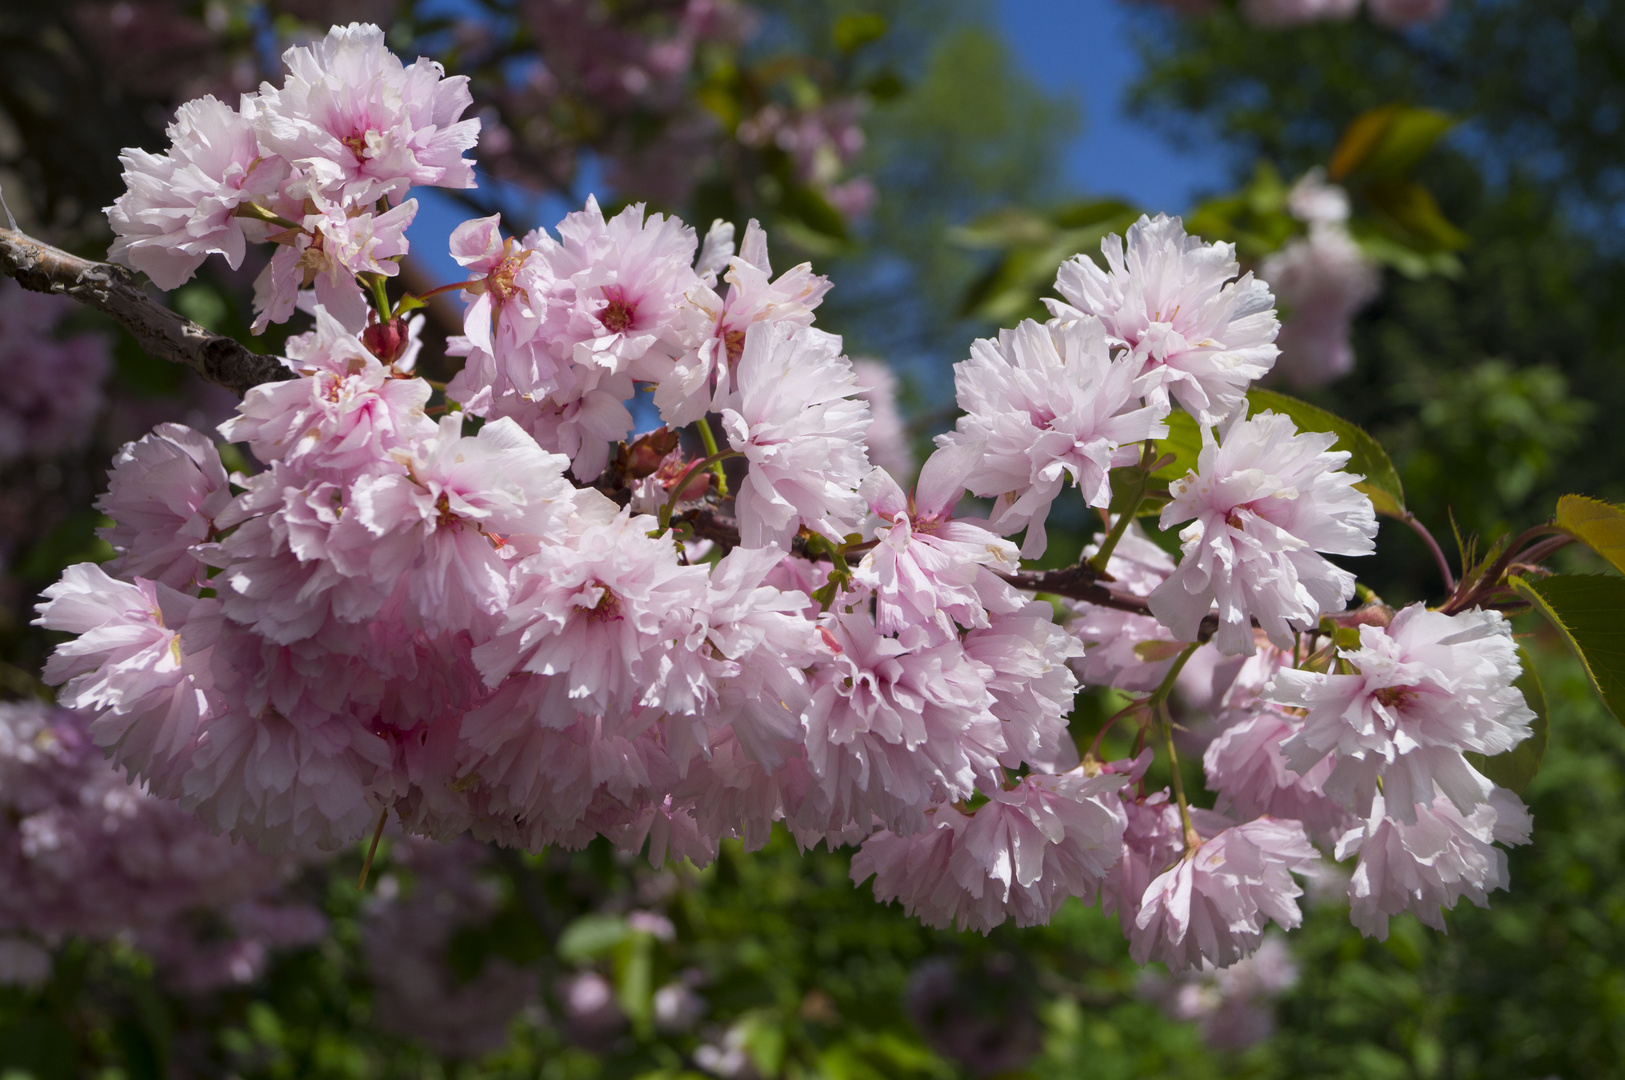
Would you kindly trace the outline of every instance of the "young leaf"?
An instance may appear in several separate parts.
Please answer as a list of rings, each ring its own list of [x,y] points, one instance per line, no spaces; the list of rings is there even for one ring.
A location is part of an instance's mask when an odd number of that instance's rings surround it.
[[[1448,115],[1437,111],[1395,103],[1362,113],[1347,125],[1333,153],[1327,173],[1334,182],[1352,178],[1377,179],[1404,176],[1412,170],[1455,121]]]
[[[1535,581],[1515,575],[1508,580],[1512,589],[1551,622],[1574,652],[1606,707],[1617,718],[1625,717],[1625,578],[1608,575],[1558,575]]]
[[[1156,442],[1157,457],[1172,455],[1174,460],[1153,473],[1153,477],[1165,483],[1180,479],[1196,468],[1202,444],[1201,429],[1193,417],[1181,410],[1176,410],[1167,417],[1169,436]]]
[[[1523,672],[1514,684],[1523,694],[1528,705],[1535,715],[1530,736],[1507,752],[1491,757],[1470,753],[1466,755],[1476,768],[1495,783],[1520,794],[1533,779],[1541,765],[1547,745],[1549,730],[1547,704],[1539,680],[1527,651],[1520,647],[1519,652]]]
[[[569,924],[559,937],[556,948],[560,959],[572,964],[582,964],[609,952],[633,936],[633,932],[625,919],[620,916],[594,913],[581,916]]]
[[[1351,456],[1345,470],[1365,476],[1364,480],[1356,486],[1370,498],[1376,512],[1401,518],[1405,512],[1404,494],[1399,476],[1387,454],[1376,440],[1355,424],[1307,402],[1268,390],[1254,389],[1248,395],[1250,414],[1268,410],[1289,416],[1301,431],[1331,432],[1338,437],[1333,449],[1348,451]]]
[[[1589,546],[1617,569],[1625,572],[1625,509],[1583,496],[1563,495],[1558,501],[1554,523]]]

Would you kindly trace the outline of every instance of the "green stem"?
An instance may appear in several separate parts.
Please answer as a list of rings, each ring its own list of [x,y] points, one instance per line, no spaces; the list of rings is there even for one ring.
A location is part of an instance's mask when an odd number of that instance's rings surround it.
[[[1185,857],[1190,857],[1201,844],[1201,838],[1194,826],[1185,792],[1172,734],[1172,722],[1165,700],[1158,703],[1158,711],[1165,749],[1168,755],[1171,774],[1171,783],[1181,817]]]
[[[1153,706],[1162,704],[1171,693],[1176,680],[1192,654],[1200,647],[1200,643],[1190,643],[1178,655],[1161,682],[1148,700]]]
[[[711,466],[715,480],[717,493],[721,498],[727,498],[729,494],[725,471],[722,466],[718,444],[707,420],[703,416],[696,421],[697,429],[708,456],[716,459]]]
[[[1130,498],[1097,553],[1087,562],[1096,573],[1105,573],[1110,556],[1133,520],[1144,497],[1150,478],[1150,467],[1155,443],[1147,441],[1143,450],[1141,462],[1138,467],[1139,477],[1130,489]]]
[[[388,811],[387,806],[381,813],[374,831],[371,840],[357,884],[358,891],[364,891],[387,819]]]
[[[1172,735],[1172,722],[1167,701],[1179,674],[1199,644],[1190,644],[1180,653],[1159,685],[1148,700],[1155,709],[1163,733],[1164,747],[1168,755],[1172,778],[1172,786],[1180,813],[1183,830],[1183,837],[1186,857],[1190,856],[1202,842],[1194,826],[1190,813]]]
[[[300,225],[252,202],[239,204],[232,216],[256,219],[281,226],[286,229],[300,229]]]
[[[391,306],[387,293],[386,280],[383,275],[369,272],[359,275],[371,289],[375,306],[382,320],[391,318]]]

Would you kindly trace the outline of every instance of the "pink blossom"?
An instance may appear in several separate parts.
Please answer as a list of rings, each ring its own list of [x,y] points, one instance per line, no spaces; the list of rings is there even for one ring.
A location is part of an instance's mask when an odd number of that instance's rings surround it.
[[[813,837],[840,832],[835,823],[865,822],[872,816],[896,832],[913,833],[924,827],[923,809],[935,802],[969,798],[977,778],[1002,776],[997,760],[1007,749],[1000,720],[991,712],[994,701],[981,670],[956,639],[928,644],[919,636],[909,643],[880,635],[865,613],[831,612],[820,624],[840,651],[814,672],[812,699],[804,715],[807,758],[833,817],[824,820],[821,812],[791,823]],[[815,799],[808,809],[827,805]]]
[[[828,279],[812,272],[810,263],[802,263],[772,280],[765,233],[754,219],[748,223],[740,253],[727,260],[726,280],[730,283],[726,300],[702,282],[691,289],[682,308],[684,351],[656,391],[655,402],[666,422],[676,427],[699,419],[710,409],[714,397],[725,397],[744,348],[745,333],[751,324],[767,321],[802,327],[812,326],[814,310],[830,287]]]
[[[635,393],[632,377],[576,364],[563,371],[552,392],[532,400],[515,394],[495,399],[486,415],[491,418],[509,417],[515,420],[547,450],[567,456],[573,477],[586,483],[596,479],[607,465],[611,445],[630,436],[634,419],[624,403]]]
[[[1243,820],[1263,815],[1300,821],[1308,832],[1318,838],[1334,838],[1346,830],[1350,814],[1322,789],[1332,770],[1332,761],[1326,758],[1301,774],[1289,768],[1281,743],[1301,729],[1301,720],[1268,705],[1256,705],[1250,714],[1229,724],[1209,745],[1203,758],[1209,788],[1218,794],[1217,811]]]
[[[1307,238],[1294,239],[1266,260],[1260,272],[1289,313],[1277,340],[1281,354],[1276,370],[1287,384],[1300,387],[1323,385],[1349,373],[1355,364],[1349,338],[1353,316],[1379,292],[1380,280],[1376,267],[1344,230],[1324,227],[1312,230]]]
[[[1083,317],[1042,325],[1029,319],[1014,330],[1001,331],[999,339],[974,342],[970,359],[955,367],[958,404],[965,412],[952,432],[938,437],[939,447],[961,447],[976,460],[965,482],[974,494],[996,498],[990,527],[1005,534],[1027,529],[1022,555],[1034,559],[1046,550],[1045,522],[1052,503],[1068,480],[1078,487],[1088,506],[1104,507],[1111,501],[1109,470],[1139,461],[1141,441],[1166,435],[1165,409],[1142,405],[1136,386],[1137,362],[1113,361],[1100,319]]]
[[[699,281],[692,267],[698,242],[693,229],[677,219],[653,213],[646,218],[643,204],[632,205],[606,222],[595,198],[589,197],[585,209],[568,215],[558,226],[560,241],[543,252],[558,283],[550,297],[544,333],[559,358],[632,378],[659,381],[667,375],[678,351],[677,336],[684,297]]]
[[[1290,930],[1302,921],[1295,899],[1303,894],[1291,873],[1307,873],[1318,857],[1299,822],[1264,817],[1220,831],[1152,880],[1144,892],[1131,934],[1131,954],[1138,964],[1161,959],[1173,972],[1196,967],[1205,960],[1223,968],[1258,949],[1266,918]]]
[[[531,343],[541,326],[541,315],[545,310],[550,269],[545,258],[538,258],[538,241],[551,245],[542,234],[534,234],[516,247],[513,238],[502,239],[498,227],[499,215],[464,222],[452,232],[449,251],[456,261],[474,274],[463,291],[474,298],[465,313],[464,331],[472,346],[489,354],[508,357]]]
[[[1288,193],[1292,214],[1310,225],[1307,238],[1295,238],[1265,260],[1261,273],[1289,314],[1276,341],[1282,352],[1275,371],[1287,384],[1312,387],[1329,382],[1353,370],[1354,358],[1349,341],[1352,318],[1380,290],[1380,277],[1375,265],[1348,233],[1345,223],[1349,212],[1347,194],[1339,187],[1325,183],[1323,171],[1317,168],[1304,175]]]
[[[303,377],[253,387],[245,396],[236,416],[220,427],[226,440],[245,442],[260,461],[279,461],[303,470],[320,469],[331,475],[362,472],[389,460],[388,456],[432,435],[436,427],[422,412],[432,391],[422,379],[398,379],[367,350],[358,338],[323,307],[317,306],[315,330],[290,338],[285,349],[292,368]]]
[[[189,657],[179,638],[198,601],[161,584],[137,578],[133,584],[111,578],[96,564],[82,563],[67,567],[61,580],[44,591],[36,625],[80,636],[58,646],[45,667],[43,677],[48,684],[61,686],[58,699],[67,707],[95,714],[89,734],[130,776],[143,775],[158,793],[173,796],[194,752],[202,725],[211,710],[206,643],[200,656]]]
[[[396,257],[406,255],[409,246],[404,233],[416,215],[417,200],[409,200],[381,214],[352,209],[314,196],[306,204],[314,208],[303,216],[299,229],[277,234],[280,239],[276,253],[255,281],[253,333],[262,333],[271,322],[286,322],[298,305],[300,290],[314,285],[314,302],[326,308],[347,330],[359,334],[365,326],[369,302],[354,275],[365,272],[392,278],[400,271]]]
[[[686,615],[704,603],[706,570],[679,565],[669,532],[657,539],[648,535],[655,521],[624,511],[609,522],[589,524],[563,542],[546,546],[522,565],[521,586],[507,605],[496,637],[476,649],[475,656],[488,683],[494,686],[514,670],[555,677],[571,705],[582,714],[622,716],[638,706],[664,705],[660,675],[675,662],[664,654],[688,646],[678,641]],[[690,695],[688,711],[697,706]]]
[[[667,722],[667,747],[679,762],[687,761],[683,737],[692,738],[696,747],[710,755],[717,733],[725,728],[749,760],[774,770],[803,743],[799,718],[810,696],[803,671],[829,654],[807,610],[810,602],[805,592],[769,585],[769,576],[784,557],[778,549],[737,548],[712,567],[702,608],[686,628],[686,638],[672,654],[674,669],[701,669],[692,676],[683,671],[704,723],[683,727]],[[673,710],[675,694],[667,690],[667,709]],[[679,680],[668,676],[668,687]]]
[[[357,480],[352,496],[357,519],[371,535],[370,574],[378,581],[390,581],[407,574],[408,592],[425,621],[447,630],[472,628],[507,607],[510,594],[508,559],[533,551],[536,539],[555,533],[577,509],[577,492],[564,477],[565,459],[545,452],[510,419],[487,422],[473,438],[461,435],[462,418],[454,415],[442,419],[437,436],[416,446],[403,474],[390,472]]]
[[[106,565],[111,572],[122,576],[139,576],[180,590],[204,579],[207,571],[193,547],[212,539],[216,520],[233,500],[215,443],[198,433],[179,424],[161,424],[151,434],[120,449],[109,473],[109,489],[95,505],[115,523],[97,532],[120,554]]]
[[[994,699],[989,710],[1004,723],[1007,751],[1001,762],[1010,769],[1025,763],[1045,772],[1060,772],[1077,763],[1077,750],[1067,729],[1067,718],[1073,711],[1078,682],[1067,662],[1082,651],[1078,642],[1053,622],[1053,609],[1046,603],[1033,600],[1014,612],[995,614],[987,627],[970,630],[962,639],[966,655],[985,668],[983,676]]]
[[[1023,778],[1012,790],[996,790],[985,804],[969,816],[949,805],[932,809],[926,831],[906,837],[883,831],[871,836],[852,860],[851,876],[857,884],[874,874],[876,899],[902,901],[905,911],[931,926],[945,928],[951,923],[986,933],[1012,916],[1019,927],[1047,923],[1064,900],[1075,895],[1092,904],[1100,883],[1119,855],[1124,818],[1112,795],[1127,779],[1107,773],[1088,778],[1080,769],[1058,776],[1035,774]]]
[[[747,459],[750,467],[735,499],[742,542],[750,548],[774,543],[786,548],[801,525],[838,543],[857,528],[864,506],[857,487],[869,470],[862,439],[871,419],[867,404],[856,397],[856,380],[850,363],[840,352],[840,338],[816,330],[768,322],[753,324],[747,332],[735,389],[728,396],[721,415],[729,446]]]
[[[1183,827],[1178,810],[1167,789],[1137,798],[1125,790],[1121,798],[1126,819],[1121,856],[1102,885],[1102,907],[1106,915],[1117,913],[1124,936],[1132,936],[1143,897],[1151,881],[1181,858],[1184,852]],[[1192,807],[1190,814],[1200,837],[1212,837],[1234,824],[1229,818],[1212,811]],[[1105,772],[1129,777],[1131,782],[1139,783],[1151,761],[1152,753],[1148,748],[1136,760],[1107,763]]]
[[[397,578],[375,579],[369,570],[375,541],[355,512],[353,487],[319,476],[303,476],[277,462],[270,469],[246,480],[247,489],[220,520],[220,527],[233,530],[216,546],[205,550],[205,558],[222,571],[211,579],[226,615],[274,643],[286,645],[333,631],[333,621],[355,624],[373,619],[402,582]]]
[[[181,105],[166,132],[173,145],[167,153],[158,156],[135,147],[121,153],[127,191],[106,211],[116,238],[109,252],[110,260],[144,272],[162,289],[175,289],[189,279],[210,253],[224,254],[233,270],[240,266],[246,249],[245,219],[236,215],[237,208],[275,191],[288,175],[288,163],[261,148],[252,125],[236,110],[209,95]]]
[[[583,717],[570,703],[568,682],[554,677],[518,674],[504,681],[492,696],[464,716],[459,754],[462,782],[476,793],[487,812],[474,822],[477,836],[534,850],[553,843],[579,848],[595,835],[588,814],[609,804],[622,808],[621,823],[635,815],[645,798],[657,789],[670,790],[678,776],[653,733],[620,734],[596,717]]]
[[[1359,6],[1359,0],[1243,0],[1242,11],[1248,20],[1259,26],[1278,27],[1302,25],[1320,21],[1345,20],[1351,17]]]
[[[1407,911],[1440,931],[1445,929],[1442,913],[1464,896],[1484,908],[1489,892],[1506,887],[1509,879],[1505,854],[1493,844],[1514,845],[1529,842],[1532,823],[1526,808],[1514,794],[1497,787],[1487,800],[1465,815],[1444,795],[1414,810],[1414,822],[1407,823],[1388,815],[1383,794],[1375,795],[1368,819],[1338,841],[1337,857],[1341,860],[1356,852],[1360,856],[1348,888],[1352,922],[1366,935],[1386,941],[1389,918]]]
[[[907,498],[889,474],[879,469],[872,470],[859,489],[875,514],[886,524],[876,528],[875,545],[866,553],[854,574],[854,582],[875,592],[877,624],[882,633],[896,634],[909,627],[928,627],[944,638],[956,635],[957,628],[987,627],[989,610],[1014,611],[1022,601],[995,572],[1011,573],[1020,568],[1017,549],[973,519],[955,520],[951,514],[964,492],[964,479],[975,466],[976,458],[960,446],[938,450],[924,465],[916,492]]]
[[[1299,670],[1280,671],[1267,696],[1274,703],[1308,709],[1302,729],[1281,747],[1294,768],[1306,773],[1329,753],[1337,754],[1337,766],[1326,785],[1350,808],[1360,813],[1375,793],[1380,778],[1389,812],[1409,824],[1412,805],[1431,805],[1437,785],[1465,815],[1488,796],[1489,785],[1460,755],[1465,750],[1491,756],[1506,752],[1529,735],[1534,716],[1514,682],[1522,669],[1508,622],[1497,612],[1477,609],[1452,615],[1429,611],[1419,602],[1400,611],[1387,627],[1361,626],[1359,649],[1338,652],[1354,674],[1324,674]]]
[[[1109,273],[1082,255],[1063,263],[1055,285],[1067,302],[1047,301],[1053,315],[1066,320],[1086,314],[1098,317],[1112,346],[1127,346],[1149,400],[1166,405],[1169,393],[1202,424],[1216,424],[1239,406],[1249,383],[1267,374],[1278,352],[1273,343],[1278,327],[1269,290],[1249,272],[1232,282],[1239,269],[1231,243],[1206,244],[1186,234],[1180,218],[1143,217],[1128,230],[1127,246],[1115,233],[1101,242]]]
[[[1353,486],[1362,478],[1340,470],[1349,461],[1347,452],[1330,450],[1336,439],[1332,433],[1299,432],[1289,417],[1264,412],[1248,420],[1238,415],[1228,426],[1220,445],[1206,432],[1196,471],[1170,485],[1171,500],[1161,514],[1162,529],[1195,518],[1180,534],[1183,557],[1175,573],[1149,596],[1151,611],[1183,641],[1195,641],[1202,621],[1217,600],[1219,625],[1215,641],[1221,653],[1250,655],[1254,647],[1250,619],[1256,619],[1277,647],[1290,648],[1292,630],[1315,626],[1323,612],[1339,610],[1353,592],[1354,577],[1316,553],[1357,555],[1370,553],[1377,527],[1371,501]]]
[[[377,822],[379,798],[394,793],[387,774],[392,757],[386,740],[368,728],[372,715],[359,716],[369,695],[377,702],[382,677],[364,660],[327,651],[316,644],[278,646],[238,627],[211,607],[209,619],[194,619],[199,636],[213,643],[212,672],[223,710],[210,718],[180,789],[181,802],[212,830],[229,832],[266,852],[315,848],[332,850],[360,839]]]
[[[421,58],[407,67],[385,45],[383,31],[370,23],[331,28],[326,37],[310,46],[293,46],[282,55],[289,74],[280,90],[263,84],[249,116],[262,144],[303,172],[295,195],[305,198],[318,192],[352,207],[371,204],[382,198],[399,198],[413,185],[466,188],[475,186],[472,163],[461,155],[478,141],[479,119],[458,120],[472,102],[466,76],[445,77],[440,63]]]

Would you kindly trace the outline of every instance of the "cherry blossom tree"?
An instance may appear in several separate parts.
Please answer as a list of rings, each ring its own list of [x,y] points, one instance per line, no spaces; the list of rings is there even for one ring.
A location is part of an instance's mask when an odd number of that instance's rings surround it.
[[[396,285],[419,186],[470,187],[480,125],[463,77],[394,56],[377,27],[357,22],[285,53],[286,77],[229,105],[209,97],[181,106],[166,154],[127,153],[111,259],[173,289],[213,254],[236,266],[251,242],[274,250],[255,288],[256,328],[313,315],[275,367],[154,308],[121,272],[5,232],[6,268],[24,284],[88,300],[141,329],[151,346],[244,393],[220,438],[246,446],[261,468],[231,470],[207,434],[167,424],[120,452],[103,505],[114,562],[72,565],[39,605],[39,625],[67,634],[43,674],[115,764],[207,825],[273,853],[377,841],[389,821],[434,840],[472,836],[530,850],[603,838],[626,851],[705,864],[726,837],[758,847],[778,821],[803,845],[861,843],[852,875],[933,925],[1043,924],[1069,896],[1117,912],[1136,958],[1184,970],[1229,966],[1260,948],[1267,924],[1297,926],[1302,878],[1324,857],[1356,860],[1348,888],[1355,925],[1379,938],[1401,910],[1438,924],[1440,910],[1508,886],[1503,845],[1528,842],[1529,816],[1514,791],[1538,717],[1504,611],[1541,610],[1585,653],[1591,629],[1574,591],[1593,587],[1541,564],[1576,540],[1611,558],[1621,510],[1571,495],[1552,520],[1453,568],[1435,543],[1445,599],[1396,612],[1330,559],[1370,553],[1380,511],[1420,531],[1380,446],[1333,415],[1252,385],[1276,364],[1279,326],[1269,286],[1239,268],[1233,246],[1189,235],[1179,218],[1146,216],[1060,268],[1048,314],[975,344],[955,375],[962,416],[912,482],[870,462],[873,408],[839,339],[813,325],[829,282],[802,265],[773,278],[764,230],[715,222],[705,234],[637,203],[607,218],[596,202],[515,242],[493,218],[469,220],[452,238],[467,315],[448,351],[466,363],[448,384],[415,375],[422,296]],[[1168,698],[1184,668],[1234,656],[1205,773],[1221,807],[1195,809],[1178,767]],[[1113,761],[1074,745],[1066,727],[1080,673],[1128,695],[1112,722],[1137,726],[1137,757]],[[1044,520],[1071,486],[1102,521],[1099,539],[1077,565],[1039,572],[1017,561],[1046,551]],[[640,435],[626,402],[645,391],[669,426]],[[1299,185],[1307,219],[1336,197]],[[988,517],[957,514],[965,495],[993,499]],[[1159,755],[1171,783],[1152,791],[1145,778]]]

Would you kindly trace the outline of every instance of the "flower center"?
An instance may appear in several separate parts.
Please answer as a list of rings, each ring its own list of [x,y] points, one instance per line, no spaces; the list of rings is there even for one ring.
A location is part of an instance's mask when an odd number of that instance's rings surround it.
[[[599,315],[599,320],[606,330],[612,333],[623,333],[633,325],[636,315],[636,304],[627,299],[619,291],[606,293],[607,303]]]
[[[723,339],[726,353],[730,365],[736,365],[742,354],[745,338],[745,330],[727,330],[723,335]]]
[[[1415,688],[1406,686],[1392,686],[1379,689],[1374,695],[1377,701],[1387,708],[1392,709],[1403,709],[1410,705],[1416,695]]]
[[[438,528],[460,529],[464,521],[449,507],[449,494],[442,492],[435,502],[436,517],[435,522]]]
[[[600,622],[607,622],[619,617],[619,605],[618,598],[607,586],[600,582],[594,582],[601,591],[600,597],[596,605],[588,611],[589,616]]]
[[[367,140],[364,132],[357,132],[340,139],[341,143],[350,150],[358,163],[366,159]]]
[[[509,254],[488,276],[488,290],[501,302],[505,302],[517,295],[528,295],[524,289],[515,283],[516,275],[533,252],[529,250],[523,250],[515,254]]]

